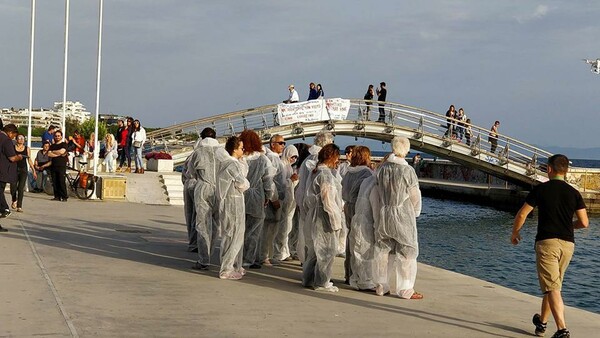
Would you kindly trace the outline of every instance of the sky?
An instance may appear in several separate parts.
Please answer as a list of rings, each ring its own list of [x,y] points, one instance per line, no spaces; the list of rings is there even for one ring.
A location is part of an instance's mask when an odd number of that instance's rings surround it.
[[[163,127],[204,117],[280,102],[288,96],[287,86],[294,83],[302,99],[307,98],[309,82],[322,83],[326,97],[362,98],[369,84],[387,83],[388,100],[444,114],[450,104],[463,108],[474,124],[488,128],[497,120],[501,120],[500,133],[542,147],[556,146],[586,148],[600,146],[597,129],[600,124],[600,79],[582,59],[600,59],[600,2],[596,1],[460,0],[399,1],[395,0],[357,1],[338,0],[304,1],[269,0],[235,1],[161,0],[104,0],[100,112],[134,116],[150,127]],[[1,0],[0,5],[0,107],[27,107],[29,98],[29,61],[31,0]],[[62,101],[65,0],[37,0],[33,103],[34,108],[51,108],[54,101]],[[96,111],[96,62],[98,38],[98,0],[71,1],[67,99],[82,102],[91,113]]]

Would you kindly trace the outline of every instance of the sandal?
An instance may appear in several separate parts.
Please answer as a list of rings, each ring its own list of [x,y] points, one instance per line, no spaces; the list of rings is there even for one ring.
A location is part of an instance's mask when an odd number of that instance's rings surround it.
[[[13,203],[12,201],[11,207],[12,209],[16,209],[17,207],[17,203],[15,200]]]
[[[416,292],[414,292],[412,296],[409,298],[412,300],[420,300],[424,298],[423,294]]]

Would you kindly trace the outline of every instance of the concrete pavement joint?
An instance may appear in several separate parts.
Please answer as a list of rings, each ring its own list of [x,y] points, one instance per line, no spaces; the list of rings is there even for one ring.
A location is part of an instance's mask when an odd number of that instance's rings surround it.
[[[25,227],[21,221],[20,223],[21,227],[26,237],[32,252],[36,259],[39,267],[53,295],[61,313],[64,318],[67,325],[70,331],[72,337],[79,337],[78,333],[73,323],[70,319],[64,307],[62,300],[59,295],[40,257],[35,246],[31,240],[29,235]]]

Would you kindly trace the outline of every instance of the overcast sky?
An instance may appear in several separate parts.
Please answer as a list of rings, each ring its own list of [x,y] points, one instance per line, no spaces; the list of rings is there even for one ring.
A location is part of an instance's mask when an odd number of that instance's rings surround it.
[[[488,127],[497,119],[501,121],[501,133],[541,146],[599,147],[600,75],[593,74],[581,58],[600,58],[600,1],[527,1],[523,0],[449,1],[349,1],[345,0],[297,1],[272,0],[230,1],[168,0],[105,0],[100,112],[133,115],[146,126],[160,127],[217,114],[279,102],[288,97],[287,86],[295,83],[302,100],[308,96],[308,82],[322,83],[327,97],[362,98],[368,84],[388,83],[388,100],[443,113],[451,103],[463,108],[476,125]],[[0,107],[28,107],[28,94],[31,2],[24,0],[0,0],[0,7]],[[53,102],[62,100],[64,24],[64,0],[45,0],[37,2],[34,107],[51,107]],[[91,113],[95,111],[95,88],[98,17],[98,0],[71,1],[68,99],[81,101]]]

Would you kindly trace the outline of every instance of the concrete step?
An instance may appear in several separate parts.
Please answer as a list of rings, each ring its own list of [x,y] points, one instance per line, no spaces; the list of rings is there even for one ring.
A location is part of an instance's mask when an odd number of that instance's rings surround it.
[[[159,178],[167,195],[167,199],[170,205],[183,205],[183,192],[184,188],[181,179],[181,173],[163,173],[165,174],[160,174]]]

